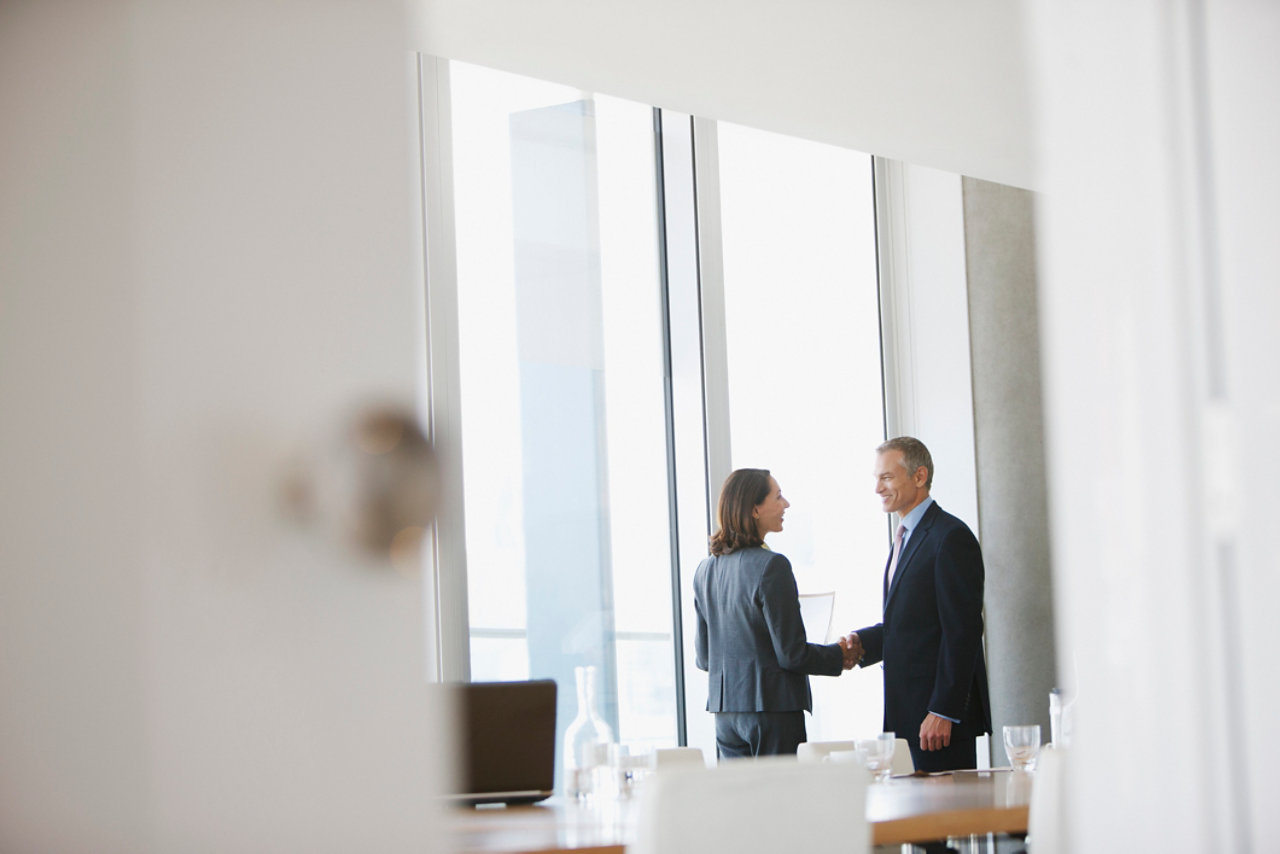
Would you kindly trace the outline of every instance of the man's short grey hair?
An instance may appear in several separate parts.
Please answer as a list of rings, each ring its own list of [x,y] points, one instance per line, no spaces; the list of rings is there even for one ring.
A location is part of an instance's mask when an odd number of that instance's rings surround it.
[[[903,436],[887,440],[876,449],[878,454],[896,450],[903,452],[903,460],[908,473],[911,477],[922,465],[927,471],[926,489],[931,489],[934,471],[933,462],[929,451],[922,441],[908,436]]]

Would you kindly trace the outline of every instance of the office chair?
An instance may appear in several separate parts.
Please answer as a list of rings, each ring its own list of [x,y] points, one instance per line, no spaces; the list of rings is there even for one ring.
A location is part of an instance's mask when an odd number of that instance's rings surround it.
[[[849,741],[826,741],[806,742],[799,744],[797,752],[797,759],[802,762],[822,762],[831,752],[842,751],[852,751],[856,749],[856,743],[850,739]]]
[[[694,747],[676,747],[674,748],[662,748],[654,750],[652,756],[652,766],[655,771],[665,771],[674,768],[685,768],[692,767],[705,768],[706,764],[704,756],[700,748]]]
[[[802,851],[808,854],[866,854],[870,849],[870,832],[865,809],[867,782],[866,770],[851,763],[796,762],[787,756],[727,762],[712,769],[677,769],[654,775],[640,798],[634,854],[703,854],[725,851],[735,854],[776,854],[781,851]]]
[[[1029,854],[1065,854],[1069,849],[1063,812],[1066,765],[1070,752],[1064,749],[1046,746],[1040,751],[1036,766],[1029,807],[1027,845]]]
[[[903,738],[896,738],[891,773],[895,776],[912,774],[915,770],[908,742]]]

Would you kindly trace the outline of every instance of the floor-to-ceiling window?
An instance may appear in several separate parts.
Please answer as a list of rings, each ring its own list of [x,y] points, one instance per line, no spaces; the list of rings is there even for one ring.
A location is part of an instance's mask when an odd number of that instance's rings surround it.
[[[873,450],[883,438],[883,404],[871,157],[860,152],[721,122],[717,128],[731,456],[732,467],[770,468],[791,504],[783,532],[769,536],[768,544],[790,558],[802,593],[835,592],[832,636],[879,621],[887,523],[873,492]],[[811,740],[878,732],[882,719],[882,687],[878,668],[865,673],[857,669],[838,678],[812,678],[815,714],[808,727]]]
[[[599,706],[617,738],[634,744],[676,743],[676,710],[670,575],[663,356],[652,112],[649,107],[455,62],[450,68],[457,269],[458,333],[470,636],[470,669],[474,680],[553,678],[558,682],[561,732],[576,710],[574,667],[587,664],[598,668]]]
[[[719,197],[695,199],[689,117],[657,122],[650,107],[456,62],[449,64],[448,126],[457,281],[430,285],[456,288],[458,373],[469,647],[464,651],[473,680],[551,677],[561,685],[561,731],[576,711],[572,668],[587,663],[600,669],[601,709],[620,741],[642,746],[677,743],[683,715],[704,717],[705,679],[677,654],[677,596],[692,599],[681,578],[693,575],[688,543],[705,539],[707,512],[721,484],[707,482],[709,442],[735,464],[773,468],[793,504],[786,530],[770,544],[791,557],[803,592],[836,591],[835,630],[875,621],[886,537],[884,521],[871,500],[869,465],[883,425],[870,157],[863,154],[727,125],[718,132]],[[811,737],[845,737],[879,730],[880,685],[871,673],[854,672],[838,680],[817,680]],[[708,322],[727,330],[727,347],[698,354]],[[677,147],[656,132],[663,123],[686,140]],[[704,507],[674,509],[678,497],[699,496]],[[723,255],[723,272],[698,264]],[[698,271],[719,281],[700,289]],[[677,518],[682,552],[673,558]],[[687,677],[688,703],[678,702]]]

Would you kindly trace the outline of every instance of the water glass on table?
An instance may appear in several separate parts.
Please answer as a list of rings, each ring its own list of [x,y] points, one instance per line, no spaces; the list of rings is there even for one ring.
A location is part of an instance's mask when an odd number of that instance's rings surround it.
[[[1006,751],[1014,771],[1030,771],[1034,770],[1041,743],[1041,729],[1038,725],[1007,725],[1003,727],[1003,738]]]
[[[888,732],[879,734],[876,738],[866,739],[860,739],[855,742],[858,750],[864,753],[866,765],[871,772],[875,781],[883,781],[889,779],[892,769],[892,763],[896,742],[895,733]]]
[[[638,791],[643,785],[644,779],[650,774],[654,763],[652,746],[622,744],[611,756],[612,763],[619,771],[620,796],[624,799],[635,797]]]

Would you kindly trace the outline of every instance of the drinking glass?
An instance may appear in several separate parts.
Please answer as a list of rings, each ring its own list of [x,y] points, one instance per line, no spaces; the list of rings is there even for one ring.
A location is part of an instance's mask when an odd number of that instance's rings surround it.
[[[614,755],[614,764],[619,770],[619,778],[620,796],[624,799],[633,798],[642,785],[645,777],[649,774],[653,764],[652,747],[635,744],[619,746]]]
[[[1003,738],[1007,754],[1015,771],[1030,771],[1034,770],[1041,742],[1041,729],[1038,725],[1007,725],[1003,727]]]
[[[857,749],[864,752],[867,767],[872,772],[874,780],[879,781],[887,780],[891,774],[893,757],[895,746],[895,733],[883,733],[875,738],[869,739],[860,739],[855,742]]]

